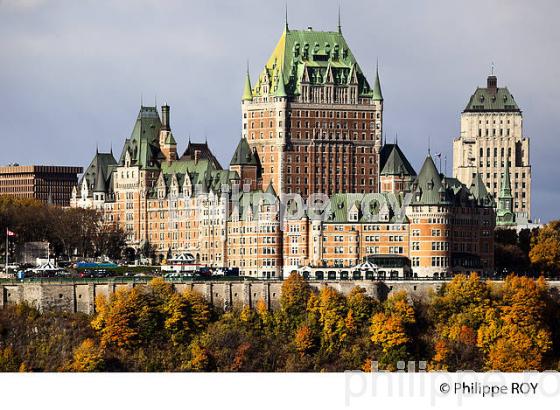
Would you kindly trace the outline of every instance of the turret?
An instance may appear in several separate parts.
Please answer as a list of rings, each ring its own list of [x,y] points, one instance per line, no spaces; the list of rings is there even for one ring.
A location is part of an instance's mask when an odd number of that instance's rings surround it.
[[[163,155],[167,161],[172,161],[177,159],[177,145],[170,128],[170,107],[166,104],[161,107],[162,115],[162,123],[160,131],[159,140],[160,149]]]
[[[230,170],[237,172],[242,186],[248,184],[251,190],[254,190],[258,188],[258,176],[259,162],[257,153],[252,151],[246,139],[242,137],[230,162]]]
[[[374,85],[373,89],[373,93],[372,97],[374,101],[383,101],[383,97],[380,83],[378,67],[376,70],[376,76]]]
[[[243,101],[252,101],[253,97],[250,79],[249,70],[247,69],[245,81],[244,90],[242,98]]]

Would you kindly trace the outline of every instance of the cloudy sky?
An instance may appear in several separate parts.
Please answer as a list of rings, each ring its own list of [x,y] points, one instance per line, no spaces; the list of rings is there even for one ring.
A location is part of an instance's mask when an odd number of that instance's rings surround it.
[[[181,151],[189,140],[208,140],[223,165],[227,165],[240,136],[240,103],[246,60],[255,79],[281,34],[284,22],[284,1],[244,0],[112,0],[0,0],[0,134],[2,141],[0,164],[15,162],[23,164],[42,163],[87,166],[97,146],[106,151],[112,146],[119,154],[125,137],[129,136],[143,95],[144,105],[170,103],[173,129]],[[546,220],[560,217],[559,127],[556,123],[560,106],[559,48],[560,40],[560,2],[556,0],[474,0],[464,1],[442,0],[346,0],[342,2],[342,30],[362,68],[371,80],[378,57],[385,103],[385,131],[390,142],[398,132],[399,142],[417,169],[426,155],[429,135],[433,151],[441,151],[448,159],[448,173],[452,163],[452,140],[459,134],[459,115],[477,85],[483,85],[494,61],[499,84],[508,86],[524,113],[525,136],[530,137],[533,172],[533,215]],[[289,23],[292,28],[336,29],[338,0],[289,0]]]

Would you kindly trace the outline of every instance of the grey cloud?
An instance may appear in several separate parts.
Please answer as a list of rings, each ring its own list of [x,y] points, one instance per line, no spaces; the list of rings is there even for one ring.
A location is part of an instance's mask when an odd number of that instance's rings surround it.
[[[246,61],[250,60],[252,78],[256,77],[276,43],[283,28],[284,2],[255,0],[228,1],[102,0],[0,0],[0,135],[5,147],[0,153],[0,162],[88,164],[97,143],[103,149],[120,151],[123,139],[130,133],[143,93],[144,103],[167,102],[172,106],[172,125],[181,150],[185,147],[189,134],[193,140],[206,138],[223,164],[228,164],[240,134],[240,98]],[[452,163],[452,140],[459,133],[459,115],[477,85],[483,85],[493,60],[500,83],[509,87],[525,114],[525,133],[531,137],[534,180],[533,213],[546,220],[558,216],[555,206],[560,195],[558,160],[560,156],[556,123],[560,85],[557,78],[560,4],[556,1],[487,0],[455,1],[352,0],[342,3],[342,29],[364,71],[371,77],[378,57],[385,102],[385,131],[390,142],[398,132],[399,142],[417,168],[427,153],[428,135],[433,149],[447,154],[449,171]],[[338,0],[303,0],[290,3],[289,22],[292,28],[336,29]]]

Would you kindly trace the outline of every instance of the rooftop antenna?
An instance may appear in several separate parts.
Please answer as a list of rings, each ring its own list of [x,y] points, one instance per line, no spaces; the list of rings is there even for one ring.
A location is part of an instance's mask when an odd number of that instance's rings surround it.
[[[338,32],[341,33],[342,33],[341,26],[341,5],[339,0],[338,9]]]
[[[395,145],[398,145],[398,132],[396,132],[395,135]]]
[[[431,149],[430,140],[430,136],[428,136],[428,156],[431,156]]]
[[[157,109],[157,105],[158,107],[157,102],[157,94],[156,92],[154,99],[154,101],[156,109]]]
[[[286,32],[289,31],[288,20],[288,1],[286,0],[285,3],[285,30]]]
[[[495,65],[494,62],[491,62],[491,75],[495,75],[494,74]]]
[[[143,94],[141,91],[141,107],[143,107]]]

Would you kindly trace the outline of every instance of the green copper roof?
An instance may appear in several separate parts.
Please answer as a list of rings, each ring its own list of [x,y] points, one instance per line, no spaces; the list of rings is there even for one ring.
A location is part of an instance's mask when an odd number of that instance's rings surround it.
[[[197,155],[199,159],[206,159],[212,162],[214,167],[217,169],[222,169],[221,165],[212,152],[209,147],[207,142],[201,143],[194,143],[189,140],[187,147],[180,159],[181,160],[194,160]]]
[[[246,139],[242,137],[238,145],[230,162],[230,165],[247,165],[258,166],[258,161],[256,155],[252,151]]]
[[[383,96],[382,94],[378,70],[376,70],[376,75],[372,96],[373,100],[378,101],[383,101]]]
[[[270,182],[268,187],[265,192],[272,195],[277,196],[276,192],[273,187],[272,182]]]
[[[247,70],[245,82],[243,95],[242,100],[245,101],[251,101],[253,98],[252,90],[251,85],[249,71]]]
[[[509,157],[506,161],[504,172],[501,177],[500,186],[500,191],[498,195],[498,205],[496,213],[496,224],[499,226],[505,226],[514,225],[517,217],[513,211],[513,197],[511,191],[511,185],[509,167]]]
[[[159,133],[162,126],[156,107],[149,107],[141,106],[139,113],[132,132],[130,138],[126,140],[120,159],[119,163],[123,165],[126,152],[129,152],[132,160],[132,164],[145,168],[157,167],[157,161],[161,159],[162,155],[159,149]]]
[[[177,145],[176,141],[172,133],[173,132],[169,132],[166,137],[164,141],[164,144],[169,145]]]
[[[477,173],[475,177],[471,186],[470,191],[473,195],[480,205],[489,206],[495,205],[494,204],[493,196],[488,193],[486,186],[482,180],[482,177],[480,173]]]
[[[505,162],[505,167],[504,172],[501,177],[499,198],[507,198],[512,199],[511,181],[509,169],[509,157]]]
[[[416,176],[416,173],[404,154],[400,149],[397,144],[384,144],[389,148],[385,148],[390,150],[388,156],[382,159],[381,168],[382,166],[381,175],[393,175]]]
[[[434,205],[447,204],[447,197],[445,189],[442,182],[442,178],[439,173],[431,156],[428,155],[413,185],[414,187],[414,191],[413,204],[418,205]]]
[[[279,72],[275,94],[276,97],[287,97],[284,81],[283,70],[281,69],[280,68]]]
[[[306,81],[312,84],[323,84],[330,78],[335,85],[345,85],[357,83],[359,95],[373,97],[373,92],[341,32],[326,32],[309,30],[284,30],[281,37],[252,90],[252,97],[265,95],[264,88],[268,88],[269,95],[283,95],[281,88],[283,83],[285,93],[289,96],[299,95],[301,90],[301,82]],[[279,83],[278,78],[282,75],[284,81]]]
[[[193,159],[178,160],[170,162],[163,162],[161,165],[161,172],[167,187],[175,176],[181,186],[187,176],[196,191],[197,187],[200,192],[211,192],[209,191],[220,192],[223,185],[231,186],[231,180],[236,179],[238,174],[228,170],[224,170],[216,168],[216,164],[210,159],[203,158],[196,161]]]
[[[490,76],[488,79],[488,83],[486,88],[478,87],[470,99],[464,111],[465,112],[506,111],[521,112],[515,101],[513,96],[509,91],[507,87],[501,88],[497,88],[497,80],[495,76]]]
[[[107,192],[107,187],[109,183],[112,171],[111,167],[117,163],[112,153],[102,153],[96,152],[96,154],[81,178],[80,183],[82,183],[84,179],[87,181],[88,188],[96,192]]]
[[[394,211],[395,207],[401,208],[402,204],[402,198],[383,193],[379,194],[385,197],[384,203],[372,198],[371,194],[347,193],[337,193],[332,196],[330,202],[330,214],[325,222],[332,223],[356,222],[349,218],[351,210],[358,210],[358,222],[362,223],[375,222],[380,220],[383,213],[387,213],[389,223],[402,223],[407,221],[406,216]],[[366,206],[370,207],[367,210],[362,208]]]

